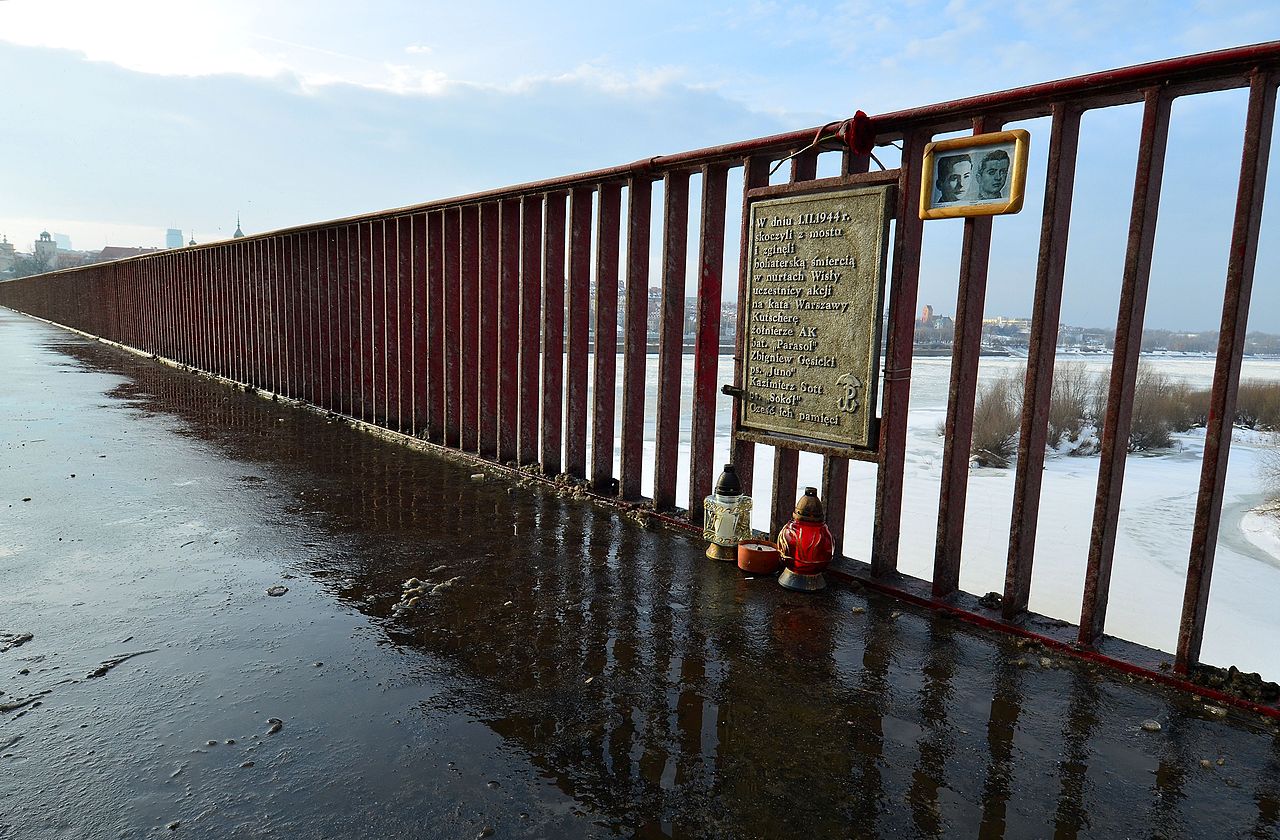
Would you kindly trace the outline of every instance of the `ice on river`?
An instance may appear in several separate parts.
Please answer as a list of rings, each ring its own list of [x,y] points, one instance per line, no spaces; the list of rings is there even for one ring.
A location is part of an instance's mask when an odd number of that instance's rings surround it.
[[[1203,429],[1177,436],[1174,449],[1155,455],[1131,455],[1127,461],[1106,628],[1108,633],[1169,652],[1176,644],[1203,448]],[[1236,666],[1280,681],[1280,565],[1280,518],[1252,511],[1265,500],[1259,465],[1266,448],[1280,445],[1268,436],[1238,430],[1233,439],[1202,657],[1208,663]],[[1098,457],[1050,456],[1045,466],[1030,609],[1078,623],[1097,481]],[[932,575],[943,442],[937,429],[945,417],[950,358],[918,358],[914,360],[899,565],[902,571],[928,580]],[[1014,469],[973,468],[968,486],[961,587],[976,594],[1003,590],[1013,492]],[[845,554],[862,559],[869,558],[875,493],[874,465],[851,462],[848,509],[845,533]],[[687,506],[691,411],[692,356],[684,356],[677,503]],[[1212,358],[1143,357],[1145,361],[1197,388],[1209,388],[1213,373]],[[764,445],[756,449],[754,527],[767,530],[773,449]],[[653,491],[657,356],[647,358],[645,495]],[[716,461],[723,464],[729,452],[729,398],[721,396],[717,406]],[[1280,361],[1245,360],[1243,378],[1280,381]],[[799,485],[820,486],[822,458],[805,453],[800,458]],[[1011,369],[1022,370],[1023,360],[983,358],[980,368],[980,382]],[[1109,368],[1110,357],[1062,357],[1101,373]],[[732,381],[732,360],[721,360],[718,382]],[[618,403],[620,416],[622,356],[618,355]]]

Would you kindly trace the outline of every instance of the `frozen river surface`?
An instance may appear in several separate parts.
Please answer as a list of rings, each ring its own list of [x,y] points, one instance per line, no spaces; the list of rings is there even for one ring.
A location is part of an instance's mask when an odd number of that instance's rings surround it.
[[[1168,652],[1176,645],[1203,448],[1203,430],[1177,436],[1174,449],[1153,455],[1131,455],[1127,462],[1106,632]],[[1238,667],[1280,680],[1280,647],[1270,642],[1280,635],[1280,520],[1248,513],[1266,498],[1260,462],[1280,444],[1273,436],[1238,430],[1233,440],[1202,658],[1207,662]],[[1050,456],[1045,469],[1030,607],[1034,611],[1075,623],[1079,620],[1099,461],[1098,457]],[[938,429],[945,417],[951,358],[916,358],[913,363],[900,560],[901,571],[927,580],[932,574],[943,447]],[[976,594],[1003,590],[1013,492],[1013,469],[974,469],[970,475],[960,587]],[[850,557],[869,560],[875,496],[874,465],[852,462],[844,550]],[[1143,361],[1197,389],[1211,387],[1213,358],[1145,356]],[[768,529],[768,489],[772,474],[772,447],[757,447],[755,485],[759,489],[752,524],[758,529]],[[692,356],[685,356],[679,502],[687,505]],[[717,409],[717,462],[724,462],[729,452],[729,398],[720,397]],[[1280,360],[1245,360],[1242,379],[1280,381]],[[1025,367],[1022,359],[982,358],[979,382]],[[656,356],[648,357],[647,440],[653,440],[656,397]],[[820,485],[821,458],[801,454],[799,485]],[[1110,357],[1063,356],[1099,375],[1109,370]],[[651,443],[646,453],[645,493],[652,491],[654,453]],[[721,361],[719,382],[732,382],[732,360]]]

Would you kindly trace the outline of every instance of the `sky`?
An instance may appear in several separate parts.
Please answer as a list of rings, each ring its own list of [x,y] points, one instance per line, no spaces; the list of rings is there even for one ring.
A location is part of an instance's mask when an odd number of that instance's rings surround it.
[[[401,206],[826,123],[861,109],[873,115],[1068,76],[1280,37],[1280,4],[954,0],[949,2],[550,4],[205,0],[0,0],[0,67],[6,124],[0,131],[0,232],[24,251],[42,230],[68,234],[75,249],[161,244],[169,226],[202,243],[231,236],[238,215],[250,233]],[[1246,103],[1243,92],[1226,92],[1175,103],[1146,325],[1174,329],[1217,329]],[[1069,324],[1114,326],[1136,155],[1138,105],[1085,115],[1062,315]],[[1018,123],[1033,133],[1026,205],[1022,213],[995,220],[987,314],[1026,315],[1031,310],[1049,121]],[[920,301],[952,313],[962,221],[940,220],[926,224]],[[1280,333],[1280,221],[1265,214],[1250,326]]]

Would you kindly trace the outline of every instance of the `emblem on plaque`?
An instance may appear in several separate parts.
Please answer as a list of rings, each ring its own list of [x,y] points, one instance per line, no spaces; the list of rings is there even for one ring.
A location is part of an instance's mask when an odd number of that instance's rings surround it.
[[[847,413],[854,413],[859,409],[858,393],[863,384],[853,373],[847,373],[836,379],[836,384],[842,386],[844,390],[843,395],[837,399],[837,408],[841,411]]]

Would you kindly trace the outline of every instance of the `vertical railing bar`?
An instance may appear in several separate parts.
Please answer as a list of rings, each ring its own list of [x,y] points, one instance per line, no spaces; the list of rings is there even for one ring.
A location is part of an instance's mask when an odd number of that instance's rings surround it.
[[[499,330],[497,420],[497,456],[500,463],[513,463],[516,457],[519,400],[518,385],[519,346],[520,206],[519,199],[507,199],[501,202],[499,209],[498,323]]]
[[[273,236],[266,240],[265,268],[267,273],[269,293],[269,306],[270,340],[268,360],[268,373],[270,389],[275,395],[283,393],[284,381],[282,360],[284,356],[284,320],[282,316],[282,296],[279,245],[279,237]]]
[[[267,302],[269,302],[266,267],[266,240],[254,240],[252,248],[251,281],[251,315],[253,319],[253,387],[266,390],[270,384],[267,377],[268,353],[267,355],[268,340]]]
[[[351,335],[351,320],[354,314],[351,302],[350,269],[350,249],[349,226],[342,226],[335,231],[334,264],[336,300],[338,305],[335,314],[335,384],[338,411],[348,416],[354,416],[352,374],[353,345]]]
[[[564,393],[565,283],[566,193],[551,193],[546,196],[545,207],[542,300],[543,323],[542,342],[542,362],[541,459],[545,474],[555,476],[562,471],[562,449]]]
[[[249,302],[250,287],[248,269],[250,250],[246,242],[234,245],[233,279],[237,310],[237,341],[236,379],[247,386],[251,380],[251,348]]]
[[[172,267],[172,257],[167,255],[159,265],[155,283],[158,294],[157,321],[157,355],[166,358],[172,358],[170,328],[172,321],[170,310],[172,303],[170,291]],[[55,318],[62,314],[59,310]]]
[[[327,411],[332,411],[329,368],[331,332],[330,325],[331,300],[329,283],[330,269],[327,231],[317,230],[312,235],[311,247],[313,264],[313,275],[316,286],[316,319],[313,336],[315,360],[314,375],[315,404]]]
[[[850,149],[846,149],[842,152],[841,167],[841,171],[843,175],[850,175],[868,173],[871,161],[870,155],[860,155],[853,153]]]
[[[542,352],[540,339],[543,232],[543,204],[541,194],[525,195],[521,201],[521,261],[519,279],[519,303],[518,426],[516,456],[517,464],[524,466],[537,463],[539,459],[539,371]]]
[[[461,209],[451,208],[444,212],[443,264],[444,268],[444,290],[442,298],[441,338],[443,347],[444,377],[443,383],[445,414],[444,420],[445,446],[460,447],[460,403],[459,399],[461,371],[459,351],[461,346],[459,333],[461,312],[460,291],[460,269]]]
[[[745,362],[744,354],[749,346],[750,316],[745,307],[748,280],[747,275],[751,252],[750,235],[744,222],[740,227],[740,261],[738,277],[738,300],[737,321],[735,337],[736,347],[734,359],[734,386],[742,382]],[[752,494],[755,461],[755,442],[737,439],[743,403],[735,396],[732,401],[731,461],[734,465],[746,494]],[[747,194],[750,190],[768,186],[771,161],[765,157],[747,157],[743,162],[743,180],[742,219],[749,219],[749,205]]]
[[[231,260],[234,248],[229,245],[219,247],[215,263],[219,286],[219,299],[224,315],[224,322],[220,338],[220,362],[219,373],[226,378],[235,380],[234,367],[235,345],[237,328],[237,309],[233,292],[233,280],[231,272]]]
[[[386,324],[384,344],[385,372],[385,428],[399,431],[401,427],[400,404],[400,354],[401,338],[400,331],[399,260],[398,219],[391,218],[384,220],[381,253],[384,265],[384,284],[385,292],[384,303]]]
[[[414,338],[414,411],[415,422],[414,435],[427,439],[431,434],[430,390],[431,386],[430,358],[434,350],[428,339],[431,306],[428,285],[428,215],[419,213],[412,216],[411,224],[412,242],[412,265],[411,280],[414,290],[413,320]]]
[[[461,246],[460,261],[462,290],[461,297],[462,311],[460,329],[462,348],[460,363],[461,430],[460,447],[467,451],[478,451],[479,424],[489,418],[482,418],[479,413],[480,367],[480,309],[479,278],[480,242],[479,237],[480,209],[477,205],[461,208]]]
[[[770,533],[776,535],[791,517],[797,495],[799,450],[791,448],[775,447],[771,502]],[[817,152],[809,151],[797,155],[791,159],[790,172],[791,184],[816,179]]]
[[[498,382],[499,331],[498,265],[499,259],[499,205],[495,202],[488,202],[480,206],[480,241],[479,264],[480,292],[480,357],[478,361],[480,400],[478,446],[479,454],[488,459],[496,459]]]
[[[1224,302],[1202,464],[1175,663],[1176,672],[1184,674],[1199,660],[1217,543],[1256,259],[1276,104],[1276,78],[1258,68],[1251,75],[1241,167],[1224,294]]]
[[[620,247],[621,182],[600,184],[596,242],[596,290],[594,336],[593,406],[592,417],[590,481],[594,491],[608,495],[615,495],[613,468],[617,351],[617,308]]]
[[[619,493],[622,499],[632,501],[641,499],[644,443],[644,414],[646,381],[649,262],[652,197],[652,181],[646,176],[633,176],[628,182],[627,251],[624,326],[623,392]]]
[[[849,469],[849,462],[847,458],[835,456],[824,456],[823,461],[820,494],[824,504],[827,525],[832,534],[834,555],[837,559],[843,557],[844,539],[844,531],[847,509],[847,492]]]
[[[362,301],[361,312],[362,322],[361,343],[363,408],[361,417],[366,422],[379,423],[378,384],[381,368],[377,358],[380,305],[378,288],[381,278],[375,248],[375,225],[381,222],[367,221],[360,224],[359,237]]]
[[[203,370],[215,374],[219,372],[221,332],[226,309],[220,305],[216,264],[218,249],[207,249],[200,252],[199,273],[202,279],[203,295],[202,315],[205,326],[203,346]],[[114,283],[103,282],[103,294],[105,303],[103,327],[108,338],[115,337],[109,326],[116,310]],[[113,267],[106,267],[103,271],[103,278],[114,274]]]
[[[311,256],[311,281],[314,286],[315,301],[312,337],[313,367],[313,391],[315,405],[329,410],[329,393],[327,377],[327,336],[329,304],[328,295],[328,266],[325,231],[315,229],[309,237],[309,249]]]
[[[364,364],[363,341],[365,299],[362,266],[362,239],[361,228],[357,223],[349,226],[348,239],[348,268],[351,290],[350,308],[351,384],[352,417],[364,418]]]
[[[283,236],[275,237],[275,252],[276,282],[279,292],[280,332],[280,393],[288,397],[294,397],[294,358],[297,354],[293,320],[294,305],[293,280],[293,263],[289,241],[292,237],[284,233]]]
[[[240,310],[240,381],[247,385],[251,385],[254,377],[253,343],[253,333],[252,294],[253,290],[252,273],[253,248],[250,243],[246,243],[237,248],[236,259],[236,271],[237,293]]]
[[[659,339],[654,505],[659,510],[673,509],[676,501],[677,467],[679,457],[679,423],[686,279],[689,192],[690,174],[683,171],[670,171],[664,176],[662,268]]]
[[[390,425],[388,408],[389,396],[388,386],[389,380],[388,373],[389,349],[392,339],[389,333],[388,314],[388,280],[386,256],[386,220],[378,219],[370,223],[370,258],[372,286],[371,337],[373,380],[372,396],[373,400],[372,422],[385,427]]]
[[[188,285],[193,297],[189,309],[192,319],[193,346],[190,353],[193,365],[202,371],[210,368],[206,346],[210,325],[207,290],[208,274],[206,267],[207,251],[200,251],[187,257],[189,278]],[[89,300],[105,300],[101,294],[96,294]],[[97,326],[90,331],[95,334],[101,334],[101,328]],[[92,318],[96,313],[89,313]]]
[[[912,130],[904,134],[899,181],[889,295],[889,334],[887,340],[885,369],[882,376],[883,394],[878,451],[875,517],[873,527],[871,569],[873,577],[884,577],[896,571],[900,537],[907,426],[914,333],[915,306],[918,292],[920,254],[923,225],[918,213],[918,197],[921,186],[923,149],[930,136],[926,131]]]
[[[715,164],[702,167],[702,194],[699,243],[699,270],[696,312],[696,335],[694,353],[693,398],[688,511],[691,523],[702,524],[704,511],[702,501],[711,491],[714,478],[716,414],[723,279],[728,164]]]
[[[302,256],[302,285],[305,303],[304,318],[305,349],[304,388],[303,398],[313,405],[320,405],[318,384],[319,350],[318,334],[321,305],[321,290],[319,284],[319,264],[317,250],[317,233],[313,230],[299,234],[299,246]]]
[[[565,472],[577,478],[586,478],[586,449],[588,402],[587,383],[590,296],[592,189],[581,187],[571,190],[569,204],[568,312],[567,317],[568,369],[566,373]]]
[[[289,397],[296,398],[303,398],[303,368],[306,362],[303,323],[304,312],[301,263],[299,252],[299,238],[297,234],[291,234],[283,237],[286,277],[288,282],[289,298],[288,324],[290,329],[289,342]]]
[[[427,325],[428,398],[427,402],[429,439],[437,443],[444,443],[445,418],[444,413],[446,387],[444,372],[444,332],[445,328],[444,309],[444,244],[445,212],[436,212],[427,216],[426,223],[427,243]]]
[[[402,432],[405,428],[405,421],[403,393],[404,365],[408,360],[402,350],[405,339],[404,327],[400,256],[401,252],[400,235],[400,217],[385,220],[385,236],[384,249],[386,269],[387,349],[387,428]]]
[[[1133,389],[1136,379],[1163,172],[1172,97],[1164,87],[1146,89],[1127,249],[1125,260],[1107,404],[1104,421],[1096,500],[1086,573],[1078,642],[1085,647],[1096,646],[1104,630],[1133,402]]]
[[[234,381],[240,380],[236,373],[236,361],[239,324],[238,306],[235,294],[234,273],[234,245],[220,247],[218,260],[223,302],[226,308],[227,321],[224,334],[222,375]],[[128,302],[126,306],[126,318],[132,319],[131,304],[132,285],[129,271],[122,266],[119,271],[124,284],[121,291],[125,293],[124,301]],[[131,346],[134,342],[128,341]]]
[[[992,216],[965,218],[957,298],[951,372],[946,419],[932,590],[935,597],[948,597],[958,590],[979,361],[992,228]],[[992,118],[979,116],[973,120],[973,133],[978,134],[999,130],[1000,123]]]
[[[417,435],[416,395],[416,377],[418,360],[416,356],[417,336],[415,313],[417,291],[414,280],[413,243],[412,232],[413,218],[410,214],[396,219],[397,253],[397,293],[399,300],[398,314],[399,320],[398,365],[400,370],[399,403],[400,422],[399,431],[411,435]]]
[[[301,268],[298,251],[296,234],[285,234],[282,239],[287,295],[287,321],[289,330],[288,351],[289,397],[300,398],[302,394],[302,369],[305,345],[302,339],[302,291],[300,282]]]
[[[1053,107],[1036,283],[1023,400],[1002,611],[1005,618],[1012,619],[1027,609],[1031,584],[1053,380],[1079,136],[1082,109],[1070,103],[1055,103]]]
[[[399,375],[397,350],[399,345],[398,322],[398,305],[396,267],[396,227],[394,219],[384,219],[380,225],[379,242],[376,257],[380,264],[382,300],[382,337],[379,358],[381,362],[381,375],[379,379],[381,390],[381,424],[387,429],[397,429],[399,424],[398,409],[398,389]]]

